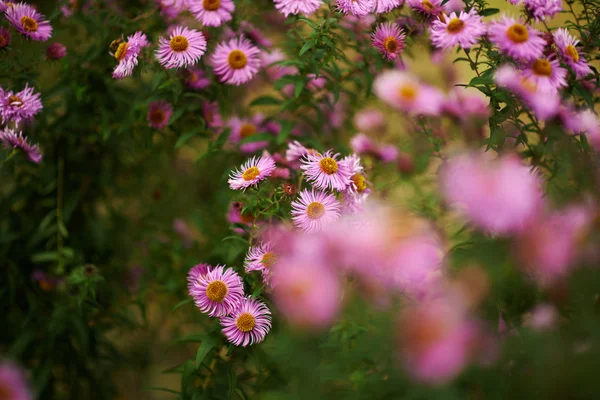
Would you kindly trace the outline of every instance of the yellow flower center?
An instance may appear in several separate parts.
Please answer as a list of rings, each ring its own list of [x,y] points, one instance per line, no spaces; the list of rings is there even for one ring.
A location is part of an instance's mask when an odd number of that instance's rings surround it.
[[[272,252],[268,252],[264,254],[261,260],[261,262],[266,268],[270,267],[275,263],[276,259],[276,255]]]
[[[447,32],[454,34],[461,32],[464,28],[465,24],[464,21],[458,18],[454,18],[448,23],[447,28],[446,27]]]
[[[37,21],[30,17],[26,16],[22,16],[20,19],[21,24],[24,30],[28,32],[34,32],[38,30],[38,25]]]
[[[547,60],[543,59],[538,59],[534,61],[532,65],[532,69],[535,74],[540,76],[544,76],[548,77],[552,75],[552,67],[551,63]]]
[[[398,48],[398,44],[395,38],[390,36],[384,39],[383,46],[386,50],[387,51],[391,53],[395,53],[396,52]]]
[[[356,173],[358,174],[354,174],[351,178],[353,182],[356,187],[358,192],[362,193],[367,187],[367,183],[365,178],[362,174]]]
[[[520,24],[514,24],[507,29],[506,34],[509,40],[515,43],[522,43],[527,41],[529,37],[529,33],[527,29],[524,25]]]
[[[241,128],[240,131],[240,135],[242,139],[252,135],[256,133],[257,129],[256,126],[250,123],[244,123]]]
[[[308,205],[306,212],[307,216],[312,219],[317,219],[323,216],[325,212],[325,208],[322,203],[318,202],[313,202]]]
[[[529,92],[534,93],[537,91],[537,85],[532,81],[528,79],[524,78],[521,81],[523,88]]]
[[[567,56],[571,58],[574,62],[578,62],[579,60],[579,55],[577,51],[573,45],[569,45],[565,48],[565,52]]]
[[[19,97],[15,95],[12,95],[8,97],[9,104],[12,106],[17,107],[21,107],[24,105],[23,101]]]
[[[236,325],[239,330],[243,332],[248,332],[252,331],[256,324],[256,321],[254,317],[249,313],[241,313],[236,320]]]
[[[228,62],[229,66],[233,69],[241,69],[245,67],[247,63],[247,58],[245,54],[240,50],[235,50],[231,51],[228,57]]]
[[[423,0],[421,4],[422,4],[423,8],[428,12],[432,12],[432,11],[434,8],[433,4],[429,1],[427,0]]]
[[[8,44],[8,40],[6,36],[0,34],[0,48],[2,48],[6,46]]]
[[[12,2],[8,2],[4,4],[9,8],[14,8],[14,3]]]
[[[7,384],[3,382],[0,386],[0,400],[9,400],[13,399],[14,394],[12,388]]]
[[[154,109],[150,114],[150,120],[152,123],[157,125],[162,123],[163,122],[165,118],[165,114],[163,110],[159,109]]]
[[[203,8],[208,11],[214,11],[219,9],[220,8],[221,2],[220,0],[203,0]]]
[[[330,157],[326,157],[322,159],[321,159],[319,163],[320,167],[321,170],[325,173],[329,175],[336,173],[338,170],[338,165],[336,161],[332,158]]]
[[[220,303],[223,301],[228,292],[228,288],[224,282],[220,280],[217,280],[212,282],[207,286],[206,290],[206,294],[208,298],[212,301]]]
[[[418,91],[418,87],[415,84],[411,83],[406,83],[401,86],[398,91],[400,98],[403,100],[410,102],[416,99]]]
[[[124,57],[126,53],[129,46],[130,45],[126,42],[120,44],[119,45],[115,53],[115,58],[119,61],[121,61]]]
[[[173,51],[178,52],[182,52],[188,49],[189,45],[189,43],[186,37],[178,35],[170,39],[170,47]]]
[[[242,174],[242,178],[246,181],[250,181],[255,179],[260,173],[259,169],[255,166],[249,168]]]

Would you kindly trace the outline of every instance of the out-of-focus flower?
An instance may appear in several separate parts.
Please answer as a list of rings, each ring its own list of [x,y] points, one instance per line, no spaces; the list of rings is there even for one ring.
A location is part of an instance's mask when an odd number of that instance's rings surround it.
[[[488,34],[490,41],[506,54],[517,59],[533,60],[541,57],[546,43],[538,31],[530,26],[523,24],[522,21],[507,16],[503,16],[498,20],[493,22],[489,25]]]
[[[382,131],[386,128],[386,119],[384,114],[380,111],[376,109],[364,109],[357,112],[354,116],[353,120],[354,124],[358,131],[365,132],[376,132],[378,133]]]
[[[194,233],[189,227],[185,220],[177,218],[173,222],[173,230],[181,239],[185,248],[189,248],[192,244],[194,239]]]
[[[477,43],[480,37],[486,33],[487,29],[481,18],[474,9],[466,13],[461,11],[460,14],[452,13],[448,16],[443,18],[441,17],[433,22],[431,29],[431,41],[436,47],[444,49],[451,48],[459,44],[463,49],[468,49],[473,45]]]
[[[436,89],[421,83],[413,76],[401,71],[385,71],[376,78],[374,84],[374,92],[379,98],[396,109],[416,114],[429,115],[439,115],[445,97]]]
[[[237,346],[246,346],[262,342],[271,328],[271,312],[264,303],[259,300],[249,297],[245,297],[234,311],[230,315],[221,317],[220,322],[223,327],[223,332],[229,341]]]
[[[165,128],[168,124],[171,116],[173,112],[173,108],[168,102],[164,101],[155,101],[150,104],[149,110],[147,116],[147,120],[150,127],[157,129],[161,129]]]
[[[168,42],[164,37],[159,38],[158,48],[154,54],[161,65],[168,69],[191,66],[197,63],[205,52],[207,47],[206,40],[202,32],[182,26],[177,26],[170,35]]]
[[[157,3],[160,9],[161,14],[167,18],[172,19],[176,18],[179,14],[185,10],[188,1],[192,0],[157,0]]]
[[[190,67],[185,70],[185,82],[188,87],[199,90],[202,90],[210,86],[211,82],[209,78],[206,75],[205,71],[199,68],[195,67]]]
[[[368,136],[362,133],[359,133],[350,140],[350,146],[354,152],[360,155],[369,155],[379,159],[384,162],[392,162],[398,157],[398,150],[392,145],[385,145],[376,143]]]
[[[198,275],[197,279],[189,288],[189,293],[193,298],[196,306],[203,312],[213,317],[220,317],[228,315],[235,311],[244,297],[243,283],[240,277],[233,269],[229,268],[225,270],[225,266],[217,266],[202,276]]]
[[[299,195],[297,199],[291,203],[292,209],[291,213],[294,224],[305,232],[309,233],[321,231],[326,226],[339,218],[340,204],[333,195],[319,191],[311,190],[313,191],[303,190]]]
[[[261,51],[261,61],[267,75],[271,80],[276,80],[280,78],[285,75],[291,75],[295,74],[297,70],[295,67],[287,66],[282,66],[274,63],[285,60],[286,58],[285,54],[279,49],[274,49],[270,52]]]
[[[28,38],[37,41],[46,41],[51,37],[53,29],[49,22],[44,15],[40,13],[33,7],[25,3],[14,3],[5,10],[7,20],[11,23],[16,30]]]
[[[525,165],[516,156],[510,155],[492,161],[486,160],[486,154],[476,154],[459,155],[448,161],[441,174],[441,189],[447,201],[462,211],[475,224],[484,230],[499,234],[508,234],[521,231],[525,228],[535,219],[543,204],[540,178]]]
[[[375,0],[336,0],[337,9],[341,12],[345,14],[350,14],[359,17],[365,16],[373,11],[375,6]]]
[[[547,17],[552,18],[556,14],[562,11],[562,0],[522,0],[526,10],[537,20],[543,20]]]
[[[131,75],[138,62],[138,57],[142,49],[143,48],[149,46],[149,42],[148,42],[145,34],[139,31],[128,37],[126,42],[114,41],[116,47],[113,52],[109,53],[118,61],[118,65],[114,68],[112,76],[116,79],[120,79]]]
[[[402,29],[396,24],[392,22],[379,24],[372,35],[372,43],[387,60],[395,60],[404,47],[404,41],[405,35]]]
[[[207,127],[214,128],[219,128],[223,126],[223,122],[220,116],[218,103],[214,102],[204,102],[202,107],[202,111]]]
[[[2,142],[6,148],[10,148],[19,149],[23,151],[31,161],[37,164],[41,162],[42,158],[42,154],[38,146],[39,145],[32,145],[27,141],[27,137],[23,136],[22,132],[16,133],[16,131],[8,128],[3,129],[5,130],[0,131],[0,142]]]
[[[6,47],[10,44],[11,38],[10,32],[4,27],[0,27],[0,49],[2,49]]]
[[[299,169],[301,164],[300,163],[300,159],[304,156],[310,153],[318,154],[314,150],[308,149],[299,142],[294,140],[294,141],[288,143],[288,148],[285,154],[286,161],[291,165],[289,166],[295,169]]]
[[[445,99],[443,107],[444,111],[453,117],[464,121],[468,121],[474,118],[478,119],[480,121],[486,121],[490,114],[490,110],[487,103],[487,99],[478,92],[467,90],[470,88],[454,87],[448,94],[447,100]]]
[[[242,165],[241,170],[237,170],[232,172],[228,181],[230,188],[234,190],[244,190],[249,187],[257,185],[261,181],[270,176],[275,168],[275,161],[270,157],[253,157],[246,162],[246,163]]]
[[[578,78],[582,78],[593,72],[583,56],[577,49],[576,45],[580,42],[569,34],[567,28],[559,28],[553,32],[554,45],[555,44],[561,57],[573,70]]]
[[[253,271],[260,271],[264,282],[267,283],[270,281],[271,269],[275,262],[277,257],[274,251],[273,246],[270,242],[259,242],[257,245],[250,248],[245,260],[245,270],[249,273]]]
[[[40,287],[43,291],[48,292],[54,290],[56,287],[64,282],[64,279],[52,276],[41,270],[34,270],[32,275],[32,279],[38,283]],[[0,381],[0,387],[2,385]]]
[[[140,290],[141,284],[142,279],[145,273],[145,268],[139,265],[136,265],[129,267],[126,273],[125,278],[125,284],[128,290],[132,294],[136,294]]]
[[[427,16],[434,16],[439,14],[442,10],[442,0],[407,0],[407,4],[414,10]]]
[[[32,400],[33,398],[31,391],[22,370],[11,362],[3,361],[0,365],[0,392],[3,396],[3,399],[12,400]]]
[[[404,2],[404,0],[375,0],[375,3],[373,12],[376,14],[386,13],[397,7],[400,7]]]
[[[557,311],[555,307],[549,304],[538,304],[533,310],[524,317],[524,325],[538,331],[543,331],[548,330],[552,328],[557,324],[559,316]]]
[[[205,26],[219,27],[232,19],[232,14],[235,10],[235,6],[233,0],[188,0],[188,7],[193,16]]]
[[[463,0],[448,0],[442,7],[445,13],[459,12],[465,9],[466,6]]]
[[[218,44],[211,58],[211,63],[215,73],[219,78],[221,82],[238,86],[251,80],[257,73],[261,65],[260,54],[260,50],[255,46],[246,38],[242,36],[222,43]]]
[[[2,123],[6,124],[10,121],[17,123],[23,120],[28,120],[32,118],[43,108],[41,100],[41,95],[38,93],[34,93],[34,89],[29,87],[27,83],[25,87],[22,91],[15,93],[12,91],[6,91],[0,86],[0,114],[2,118]]]
[[[568,72],[560,66],[559,62],[555,59],[548,59],[540,58],[529,62],[528,66],[523,71],[523,76],[527,79],[535,84],[538,89],[545,92],[556,91],[561,88],[567,86],[566,76]]]
[[[66,56],[67,52],[67,50],[66,46],[61,43],[57,42],[53,43],[49,46],[48,47],[46,51],[46,58],[49,60],[58,60]]]
[[[264,122],[266,120],[262,114],[255,114],[254,117],[241,119],[237,117],[231,118],[226,124],[231,128],[231,132],[229,139],[232,143],[237,144],[242,140],[252,136],[260,132],[265,133],[266,129]],[[266,148],[269,144],[269,141],[256,141],[254,142],[244,143],[240,145],[240,150],[245,153],[253,153],[258,150]]]
[[[323,154],[306,154],[301,160],[301,168],[304,172],[306,179],[316,187],[325,190],[330,188],[335,190],[342,191],[351,183],[351,173],[346,163],[338,161],[339,154],[333,154],[330,150]]]
[[[244,207],[243,203],[239,202],[232,202],[228,210],[227,215],[227,219],[230,224],[238,224],[251,225],[254,221],[254,217],[248,213],[242,214],[243,207]],[[234,228],[234,231],[241,234],[244,233],[243,228]]]
[[[319,8],[324,4],[321,0],[274,0],[275,8],[286,17],[291,14],[295,15],[300,14],[307,16],[315,12]]]

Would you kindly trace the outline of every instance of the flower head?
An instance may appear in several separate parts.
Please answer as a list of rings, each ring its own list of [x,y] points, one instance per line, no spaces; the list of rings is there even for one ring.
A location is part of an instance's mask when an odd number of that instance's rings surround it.
[[[198,282],[200,278],[204,278],[213,268],[211,265],[202,263],[196,265],[189,270],[187,278],[188,284],[188,289],[191,290]]]
[[[536,59],[541,57],[546,43],[538,31],[530,26],[523,24],[521,21],[511,17],[504,16],[489,25],[488,34],[491,42],[507,55],[515,58],[529,60]]]
[[[10,32],[4,27],[0,27],[0,49],[2,49],[6,47],[10,44],[11,38]]]
[[[407,4],[414,10],[426,16],[434,16],[439,14],[442,10],[442,0],[407,0]]]
[[[21,92],[14,93],[11,91],[4,91],[0,86],[0,114],[2,118],[2,123],[5,124],[10,121],[18,123],[22,120],[29,120],[39,112],[43,108],[41,100],[41,95],[38,93],[34,93],[34,89],[29,87],[27,83],[25,87]]]
[[[578,78],[582,78],[593,72],[583,56],[577,49],[576,45],[580,42],[569,34],[567,28],[558,28],[553,34],[554,43],[556,46],[560,55],[565,63],[569,65],[573,70]]]
[[[142,49],[143,48],[149,45],[145,34],[139,31],[128,37],[126,42],[119,42],[112,54],[118,62],[118,64],[113,71],[113,78],[120,79],[131,75],[135,67],[138,63],[138,57]]]
[[[187,0],[157,0],[158,5],[160,9],[161,14],[167,18],[172,19],[176,18],[179,14],[185,10]]]
[[[374,13],[377,14],[386,13],[397,7],[401,6],[404,2],[404,0],[375,0]]]
[[[14,26],[14,28],[29,39],[39,41],[46,41],[51,37],[53,29],[48,20],[45,20],[45,16],[40,13],[33,7],[24,3],[14,3],[5,10],[7,20]]]
[[[380,132],[384,130],[386,126],[386,117],[380,110],[374,109],[364,109],[357,112],[354,116],[353,120],[354,124],[358,131],[363,132]]]
[[[171,116],[173,112],[173,108],[168,102],[164,101],[155,101],[150,104],[149,110],[147,116],[148,123],[150,127],[157,129],[161,129],[165,128],[168,124]]]
[[[547,17],[551,18],[556,14],[562,10],[562,0],[522,0],[526,10],[537,20],[543,20]]]
[[[39,145],[32,145],[27,141],[27,137],[23,136],[22,132],[16,133],[13,129],[6,128],[2,131],[0,131],[0,141],[4,144],[6,148],[10,148],[21,149],[27,156],[31,161],[37,164],[41,162],[42,158],[42,154],[38,146]]]
[[[372,12],[375,6],[375,0],[336,0],[337,4],[337,9],[341,12],[345,14],[349,14],[354,15],[358,17],[362,17]]]
[[[198,1],[189,2],[189,9],[196,19],[206,26],[218,27],[231,20],[235,7],[233,0],[196,0]]]
[[[390,22],[386,23],[383,23],[378,26],[372,35],[372,43],[387,60],[395,60],[404,47],[404,41],[405,35],[402,29],[397,24]]]
[[[49,60],[58,60],[66,56],[67,52],[67,50],[66,46],[61,43],[57,42],[56,42],[54,43],[53,43],[47,48],[46,53],[46,58]]]
[[[4,361],[0,365],[0,394],[2,394],[2,399],[13,400],[32,400],[33,396],[30,390],[26,379],[21,369],[12,363]]]
[[[472,45],[476,44],[480,37],[485,34],[487,29],[480,17],[473,8],[469,13],[462,11],[458,14],[452,13],[448,16],[434,21],[431,28],[431,40],[434,45],[439,48],[451,48],[458,45],[465,49],[469,49]]]
[[[205,71],[199,68],[194,67],[190,67],[185,70],[185,82],[187,86],[193,89],[202,90],[210,86],[211,82],[209,78],[206,75]]]
[[[307,233],[322,231],[325,226],[339,218],[340,204],[333,195],[314,190],[310,191],[306,189],[299,193],[299,197],[291,203],[292,209],[292,219],[295,225]]]
[[[287,17],[287,16],[291,14],[296,15],[298,14],[309,15],[315,12],[319,8],[324,4],[321,0],[274,0],[275,6],[276,9]]]
[[[350,183],[351,173],[347,165],[343,162],[337,160],[340,154],[333,154],[331,150],[323,154],[306,154],[301,160],[301,169],[304,171],[306,179],[312,183],[316,187],[325,190],[329,188],[340,191],[343,191]]]
[[[231,128],[231,133],[228,139],[237,145],[242,140],[252,136],[260,132],[267,130],[263,128],[265,117],[261,114],[256,114],[251,118],[246,118],[242,119],[235,117],[231,118],[226,124]],[[253,141],[255,142],[244,143],[240,145],[240,150],[245,153],[252,153],[258,150],[266,148],[270,142],[267,141]]]
[[[529,62],[527,67],[523,72],[523,76],[535,84],[539,90],[546,92],[556,91],[561,88],[567,86],[566,76],[567,72],[564,68],[560,67],[558,60],[554,59],[539,58]]]
[[[190,286],[189,291],[197,307],[203,312],[212,317],[221,317],[232,313],[236,310],[243,298],[244,294],[243,283],[239,276],[233,269],[229,268],[225,270],[225,266],[217,266],[202,276],[198,275],[196,281]]]
[[[257,299],[253,299],[248,296],[243,299],[235,310],[228,316],[221,317],[220,322],[223,327],[223,332],[229,341],[237,346],[246,346],[262,342],[271,328],[271,312],[264,303]]]
[[[277,257],[274,251],[273,246],[270,242],[259,242],[257,245],[250,248],[245,260],[245,272],[260,271],[266,284],[269,282],[272,267],[275,262]]]
[[[253,157],[246,162],[246,163],[242,165],[241,170],[237,170],[232,172],[228,181],[230,188],[234,190],[244,190],[249,187],[256,185],[261,181],[271,175],[275,168],[275,161],[270,157]]]
[[[377,77],[374,83],[374,91],[377,96],[385,102],[398,109],[415,114],[432,115],[438,115],[441,111],[444,98],[442,94],[438,90],[421,83],[413,76],[401,71],[385,71]]]
[[[220,116],[218,103],[214,102],[204,102],[202,107],[202,111],[207,127],[213,128],[217,128],[223,126],[223,122]]]
[[[206,50],[206,41],[204,35],[199,31],[182,26],[178,26],[172,32],[168,41],[163,36],[159,40],[158,48],[155,54],[158,61],[167,69],[184,67],[196,64]]]
[[[255,46],[245,37],[241,36],[222,43],[218,44],[211,58],[211,63],[215,73],[219,77],[220,81],[229,84],[238,86],[251,80],[257,73],[261,65],[260,54],[260,50]]]

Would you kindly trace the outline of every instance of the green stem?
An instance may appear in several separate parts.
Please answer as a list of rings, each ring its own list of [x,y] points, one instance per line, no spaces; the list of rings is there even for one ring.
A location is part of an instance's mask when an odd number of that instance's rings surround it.
[[[58,259],[57,274],[61,275],[64,274],[65,267],[64,263],[63,254],[63,236],[61,230],[62,225],[63,227],[63,216],[62,212],[63,204],[64,172],[64,159],[61,151],[59,155],[58,166],[58,176],[56,208],[57,222],[57,247]]]

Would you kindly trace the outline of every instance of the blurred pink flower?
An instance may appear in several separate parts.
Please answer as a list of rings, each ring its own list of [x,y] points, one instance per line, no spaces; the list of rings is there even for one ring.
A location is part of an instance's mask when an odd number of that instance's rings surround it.
[[[559,316],[557,311],[555,307],[549,304],[538,304],[529,314],[525,316],[524,325],[530,327],[535,330],[540,331],[548,330],[552,328],[557,324]]]
[[[386,103],[399,110],[415,114],[428,115],[437,115],[440,113],[444,98],[443,94],[437,89],[421,83],[413,76],[405,72],[399,71],[385,71],[376,78],[374,84],[374,91],[377,96]]]
[[[380,111],[376,109],[362,109],[355,114],[353,120],[354,124],[358,131],[365,132],[375,132],[379,133],[386,128],[386,119],[384,114]]]

